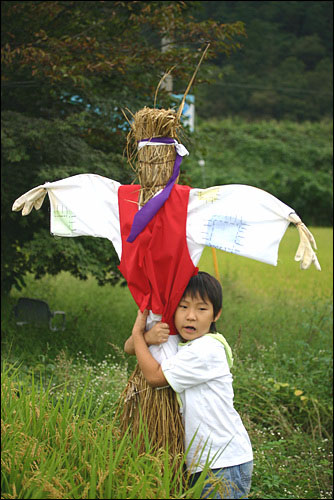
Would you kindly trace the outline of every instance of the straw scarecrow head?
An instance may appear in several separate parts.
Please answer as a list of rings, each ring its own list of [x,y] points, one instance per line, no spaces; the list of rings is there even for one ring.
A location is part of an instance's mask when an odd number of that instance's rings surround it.
[[[127,155],[129,163],[138,176],[139,182],[141,189],[139,200],[141,206],[145,205],[159,190],[164,189],[175,172],[175,163],[177,159],[177,155],[183,156],[189,153],[186,150],[176,146],[179,141],[179,136],[182,134],[181,117],[185,102],[186,97],[192,85],[198,70],[209,48],[209,43],[204,51],[192,77],[188,85],[178,110],[168,109],[156,109],[155,106],[158,91],[165,78],[169,75],[173,68],[164,74],[157,87],[154,102],[154,108],[145,107],[134,114],[127,110],[131,115],[132,119],[131,123],[124,112],[123,112],[131,127],[130,131],[127,137]],[[174,139],[174,141],[165,141],[161,145],[157,139]],[[179,174],[176,174],[173,184],[178,181]]]
[[[168,144],[155,144],[151,139],[164,138],[171,138],[179,141],[178,133],[181,128],[180,120],[177,113],[171,109],[156,109],[145,107],[132,116],[131,129],[127,138],[127,151],[129,163],[138,176],[141,191],[139,201],[140,205],[145,205],[157,192],[165,187],[173,172],[176,156],[176,150],[172,143]],[[147,142],[146,147],[139,146]]]

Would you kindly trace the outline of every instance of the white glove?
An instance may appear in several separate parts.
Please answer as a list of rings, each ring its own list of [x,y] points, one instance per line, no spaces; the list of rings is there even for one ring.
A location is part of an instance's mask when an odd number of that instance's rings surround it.
[[[320,272],[321,268],[315,253],[312,248],[317,249],[316,243],[314,237],[296,213],[290,213],[288,219],[289,221],[295,224],[298,230],[300,238],[300,242],[295,256],[295,261],[300,261],[300,265],[301,269],[308,269],[313,262],[316,268]]]
[[[28,215],[31,211],[33,207],[38,211],[42,205],[47,192],[46,188],[39,186],[32,189],[17,199],[14,203],[12,207],[12,211],[18,211],[23,208],[22,212],[22,216]]]

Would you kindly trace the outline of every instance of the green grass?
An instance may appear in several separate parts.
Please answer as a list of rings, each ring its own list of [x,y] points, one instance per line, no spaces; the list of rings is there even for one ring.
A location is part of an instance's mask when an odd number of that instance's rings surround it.
[[[131,331],[137,309],[127,289],[121,286],[100,288],[94,279],[80,282],[65,272],[55,277],[48,276],[37,282],[30,276],[22,294],[14,290],[2,304],[2,498],[182,498],[199,498],[198,494],[186,488],[181,494],[181,475],[173,475],[164,451],[158,456],[152,455],[149,445],[144,456],[138,456],[135,443],[120,436],[113,418],[116,401],[135,363],[134,359],[122,353],[123,343]],[[249,432],[253,446],[255,462],[251,498],[332,498],[332,229],[311,228],[319,247],[318,256],[323,271],[301,271],[293,258],[298,245],[298,234],[295,228],[289,228],[280,246],[278,267],[274,267],[217,251],[224,294],[223,314],[217,327],[227,338],[234,351],[235,363],[233,371],[236,406]],[[65,332],[51,332],[45,327],[18,328],[15,324],[11,309],[19,296],[47,299],[52,309],[66,311],[67,326]],[[200,262],[201,269],[214,273],[211,250],[206,248]]]
[[[137,437],[121,435],[110,411],[103,413],[101,404],[97,405],[92,418],[92,406],[97,403],[84,391],[77,390],[73,393],[64,390],[61,398],[55,398],[50,384],[46,389],[42,379],[33,374],[22,376],[19,368],[4,362],[2,368],[2,498],[42,499],[47,498],[80,498],[84,499],[105,498],[131,499],[142,498],[191,498],[199,498],[204,481],[204,477],[192,488],[183,486],[187,479],[181,467],[175,471],[174,461],[169,458],[168,450],[161,450],[153,454],[144,423]],[[146,446],[144,451],[138,454],[138,446],[142,436]],[[95,382],[88,372],[85,383],[86,387]]]

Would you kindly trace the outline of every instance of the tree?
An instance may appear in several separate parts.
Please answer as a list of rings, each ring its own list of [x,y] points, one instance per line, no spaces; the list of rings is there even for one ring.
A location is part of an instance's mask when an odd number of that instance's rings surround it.
[[[232,22],[237,19],[244,21],[247,32],[247,41],[242,49],[235,54],[231,62],[218,57],[210,67],[213,86],[200,88],[197,97],[197,112],[205,119],[211,117],[242,116],[248,119],[288,119],[297,121],[320,120],[324,117],[332,118],[333,97],[332,88],[333,77],[332,52],[333,18],[333,2],[323,1],[219,1],[201,2],[203,9],[198,14],[198,19],[213,17],[219,21]]]
[[[229,24],[219,23],[211,19],[196,21],[192,14],[200,2],[90,1],[83,2],[69,1],[3,1],[2,6],[2,266],[2,291],[8,292],[13,285],[20,287],[24,282],[24,273],[33,272],[38,278],[46,273],[55,274],[64,269],[85,280],[90,273],[97,277],[100,284],[116,282],[121,278],[116,266],[117,257],[109,241],[81,237],[79,241],[50,238],[48,231],[48,207],[46,203],[39,212],[27,218],[11,213],[11,205],[19,195],[36,185],[79,173],[91,172],[113,178],[123,183],[131,182],[132,177],[123,154],[128,126],[120,109],[128,107],[134,112],[146,105],[152,106],[155,89],[162,74],[175,64],[173,75],[180,88],[184,89],[207,42],[211,42],[209,58],[229,54],[240,46],[238,37],[245,34],[243,24],[239,22]],[[161,53],[161,40],[164,35],[173,39],[173,45]],[[170,97],[161,91],[159,98],[159,105],[170,105]]]

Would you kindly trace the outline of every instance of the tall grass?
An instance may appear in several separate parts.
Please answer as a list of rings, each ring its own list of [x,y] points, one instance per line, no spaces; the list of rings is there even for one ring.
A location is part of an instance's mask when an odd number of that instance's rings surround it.
[[[55,277],[48,276],[37,282],[29,277],[26,289],[20,294],[15,290],[2,305],[3,355],[2,360],[2,498],[199,498],[199,492],[182,486],[182,470],[174,474],[165,449],[153,455],[147,436],[146,452],[139,456],[135,443],[127,436],[121,437],[114,417],[116,401],[135,363],[134,359],[123,354],[123,343],[130,333],[137,308],[125,287],[98,287],[94,278],[81,282],[65,273]],[[251,498],[332,498],[332,229],[311,228],[318,243],[322,272],[311,269],[302,272],[293,258],[298,244],[297,230],[289,228],[281,244],[277,268],[218,251],[219,268],[224,291],[223,314],[217,327],[228,339],[234,351],[235,363],[233,371],[236,406],[249,432],[254,450],[255,462]],[[66,311],[67,325],[65,332],[51,332],[45,327],[16,328],[11,309],[19,295],[46,299],[52,308]],[[199,267],[214,274],[211,249],[205,249]]]
[[[33,373],[23,379],[18,368],[4,362],[2,369],[2,389],[1,396],[3,405],[2,418],[2,498],[42,499],[47,498],[80,498],[84,499],[103,498],[133,499],[142,498],[199,498],[204,481],[204,474],[198,484],[191,488],[186,485],[187,477],[182,467],[177,469],[167,450],[160,449],[158,453],[153,453],[148,434],[143,421],[137,438],[127,434],[121,435],[115,421],[108,412],[103,414],[100,406],[95,409],[95,417],[91,418],[91,409],[95,402],[83,392],[76,391],[73,398],[66,388],[61,399],[53,399],[50,385],[45,389],[42,379],[36,379]],[[145,451],[138,455],[139,439],[146,444]],[[93,382],[88,374],[86,381],[86,386]]]

